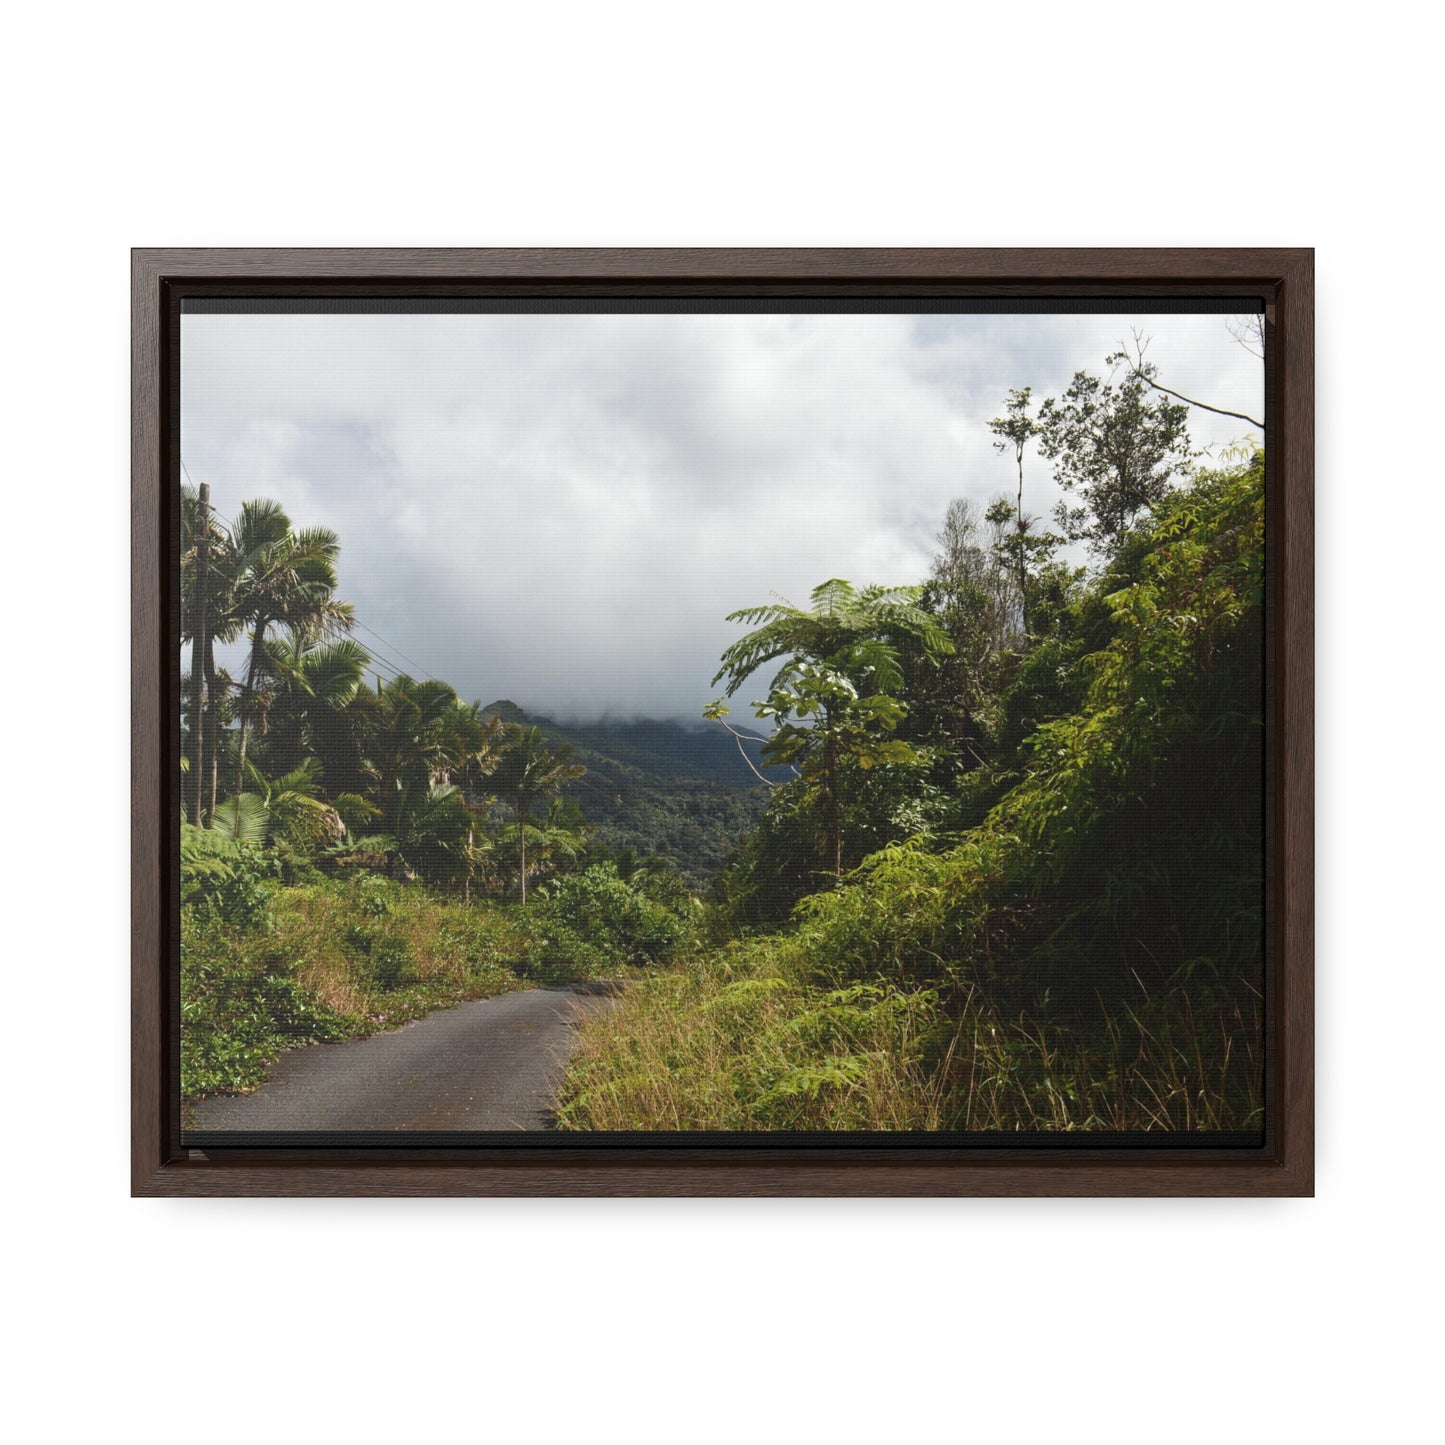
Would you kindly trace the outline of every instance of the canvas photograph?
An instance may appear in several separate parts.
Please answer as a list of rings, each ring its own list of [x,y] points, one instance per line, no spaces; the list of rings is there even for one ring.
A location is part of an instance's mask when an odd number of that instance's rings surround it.
[[[179,961],[174,1003],[180,1142],[188,1147],[719,1142],[1251,1148],[1265,1139],[1268,1029],[1267,342],[1264,308],[1250,299],[757,301],[188,296],[180,305],[174,657]]]

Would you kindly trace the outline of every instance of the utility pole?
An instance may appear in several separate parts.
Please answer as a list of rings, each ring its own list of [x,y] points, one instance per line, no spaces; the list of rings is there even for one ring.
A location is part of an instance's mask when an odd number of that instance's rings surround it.
[[[195,521],[197,550],[196,571],[196,615],[193,633],[192,680],[192,748],[191,771],[193,786],[192,822],[200,827],[203,815],[204,741],[205,725],[204,702],[205,666],[209,653],[208,620],[208,577],[210,532],[209,483],[200,483]]]

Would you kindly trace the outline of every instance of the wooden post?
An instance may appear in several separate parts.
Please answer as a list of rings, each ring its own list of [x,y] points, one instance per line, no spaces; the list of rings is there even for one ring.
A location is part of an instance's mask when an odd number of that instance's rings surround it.
[[[205,714],[204,698],[206,663],[209,653],[208,620],[208,576],[210,531],[209,484],[202,482],[198,489],[198,501],[195,520],[197,556],[196,569],[196,615],[193,629],[191,739],[192,822],[198,827],[203,818]]]

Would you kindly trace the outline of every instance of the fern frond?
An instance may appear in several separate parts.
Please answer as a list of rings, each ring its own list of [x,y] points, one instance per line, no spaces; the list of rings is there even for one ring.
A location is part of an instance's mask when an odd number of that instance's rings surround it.
[[[858,593],[851,583],[844,579],[834,578],[826,581],[814,589],[810,595],[814,612],[822,616],[833,617],[847,612],[858,599]]]
[[[777,620],[784,617],[799,615],[796,609],[788,605],[766,604],[738,610],[726,615],[725,620],[731,622],[738,622],[753,626]]]

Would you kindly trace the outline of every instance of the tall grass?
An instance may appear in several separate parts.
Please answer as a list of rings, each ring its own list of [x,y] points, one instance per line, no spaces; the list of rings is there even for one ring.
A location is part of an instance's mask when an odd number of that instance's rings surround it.
[[[945,1105],[928,1063],[938,1029],[937,998],[927,991],[904,992],[876,984],[822,991],[776,971],[777,962],[764,947],[735,945],[699,961],[648,977],[625,992],[616,1007],[587,1021],[569,1069],[558,1117],[560,1128],[599,1130],[899,1130],[944,1127]]]
[[[1147,999],[1111,1018],[1008,1016],[974,988],[948,1003],[934,990],[901,990],[879,982],[832,989],[811,984],[799,973],[797,951],[777,942],[739,945],[638,983],[611,1010],[588,1019],[568,1071],[558,1122],[563,1129],[622,1131],[970,1131],[987,1132],[1252,1130],[1263,1118],[1259,1010],[1236,1003],[1202,1003],[1181,986]]]
[[[1021,1016],[1011,1020],[971,1000],[960,1017],[947,1069],[953,1128],[971,1131],[1251,1131],[1261,1127],[1263,1078],[1259,1011],[1234,1004],[1199,1005],[1180,987],[1088,1027],[1077,1021],[1048,1023]]]

